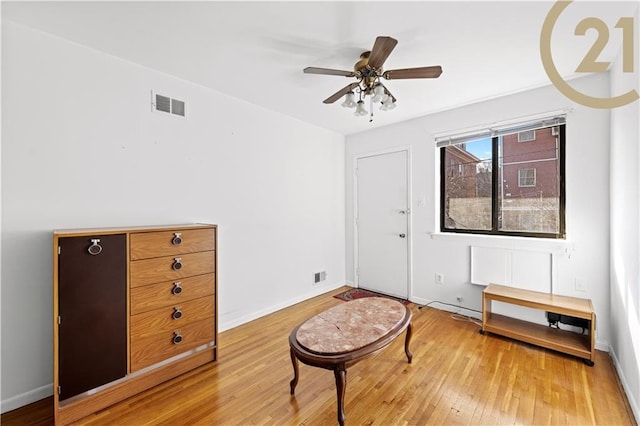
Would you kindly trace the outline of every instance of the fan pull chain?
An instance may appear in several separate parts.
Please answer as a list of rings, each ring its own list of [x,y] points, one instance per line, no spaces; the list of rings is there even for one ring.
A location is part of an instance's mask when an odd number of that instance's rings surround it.
[[[373,120],[373,104],[372,97],[370,97],[370,117],[369,122],[371,123]]]

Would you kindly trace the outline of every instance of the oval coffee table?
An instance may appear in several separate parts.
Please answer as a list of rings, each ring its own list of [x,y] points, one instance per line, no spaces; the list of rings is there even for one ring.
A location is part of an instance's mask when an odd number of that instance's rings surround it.
[[[382,350],[395,340],[405,329],[407,330],[404,348],[409,364],[413,358],[409,348],[412,331],[411,319],[412,315],[411,310],[400,302],[388,298],[378,297],[369,297],[346,302],[333,307],[310,318],[294,329],[289,336],[290,352],[295,376],[289,384],[293,395],[299,378],[298,360],[305,364],[334,371],[337,394],[337,415],[339,424],[343,426],[346,418],[344,411],[344,398],[346,386],[346,369],[361,360]]]

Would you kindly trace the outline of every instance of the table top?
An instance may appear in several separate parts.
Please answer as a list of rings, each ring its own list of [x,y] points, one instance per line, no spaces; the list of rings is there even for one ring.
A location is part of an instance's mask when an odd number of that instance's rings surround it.
[[[558,313],[571,315],[585,318],[589,318],[594,311],[592,303],[590,299],[579,298],[529,290],[495,284],[490,284],[482,291],[486,296],[494,300],[511,302],[515,301],[524,306],[542,309]]]
[[[408,311],[402,303],[388,298],[378,297],[367,297],[340,304],[318,314],[301,324],[296,333],[296,340],[302,347],[312,352],[320,354],[340,354],[354,351],[364,347],[384,337],[404,320]]]

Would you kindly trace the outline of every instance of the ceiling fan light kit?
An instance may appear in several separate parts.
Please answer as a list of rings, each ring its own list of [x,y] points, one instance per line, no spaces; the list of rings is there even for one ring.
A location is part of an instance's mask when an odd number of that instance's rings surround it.
[[[359,116],[364,116],[368,114],[368,111],[365,109],[363,100],[359,100],[357,103],[356,110],[354,114],[354,115]]]
[[[346,108],[356,108],[354,115],[361,116],[369,114],[364,107],[364,98],[370,95],[370,122],[373,121],[373,103],[380,103],[380,110],[387,111],[396,108],[396,99],[380,80],[382,78],[387,80],[398,79],[437,78],[442,74],[442,66],[434,66],[400,69],[384,71],[382,67],[384,63],[397,44],[397,40],[387,36],[378,36],[371,51],[363,52],[354,66],[354,71],[350,71],[311,67],[303,69],[303,73],[342,76],[350,78],[355,77],[358,81],[346,86],[323,101],[326,104],[331,104],[344,96],[344,100],[341,105]],[[359,99],[356,103],[354,91],[358,93]]]
[[[345,99],[341,106],[347,108],[355,108],[357,104],[356,104],[354,92],[350,91],[345,95]]]
[[[377,84],[374,89],[374,93],[372,97],[372,101],[375,103],[381,102],[385,94],[384,85],[383,87],[381,84]]]
[[[396,103],[388,96],[384,101],[383,99],[380,109],[381,110],[385,111],[392,110],[395,108],[396,108]]]

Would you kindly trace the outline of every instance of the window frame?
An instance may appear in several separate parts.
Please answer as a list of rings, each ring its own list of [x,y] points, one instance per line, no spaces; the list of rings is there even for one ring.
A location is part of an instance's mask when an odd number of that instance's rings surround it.
[[[518,187],[523,188],[527,188],[536,187],[537,183],[537,172],[535,167],[533,168],[528,168],[518,169]],[[523,178],[525,180],[529,177],[527,176],[521,176],[521,172],[529,171],[530,170],[534,171],[533,172],[533,183],[531,184],[523,184],[522,182]]]
[[[440,232],[460,234],[526,237],[544,239],[566,239],[566,169],[565,165],[566,143],[566,123],[554,125],[558,128],[558,170],[559,209],[558,216],[558,233],[511,231],[502,230],[498,229],[499,221],[499,203],[500,183],[498,178],[499,170],[499,136],[491,136],[492,144],[491,172],[492,180],[492,195],[491,230],[445,228],[445,198],[446,171],[445,156],[447,145],[438,147],[440,159],[440,199],[439,206]],[[544,128],[555,126],[544,126]]]
[[[533,142],[536,140],[537,134],[536,129],[530,129],[532,130],[527,130],[519,132],[517,132],[517,142],[520,143],[524,143]],[[528,132],[532,132],[533,138],[529,139],[521,139],[521,134],[526,133]]]

